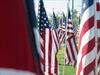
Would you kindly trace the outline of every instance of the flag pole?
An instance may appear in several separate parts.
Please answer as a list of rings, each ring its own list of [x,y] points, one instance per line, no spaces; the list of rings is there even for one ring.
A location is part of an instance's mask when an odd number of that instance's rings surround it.
[[[74,8],[74,0],[72,0],[72,22],[73,20],[73,14],[74,10],[73,12]]]
[[[95,75],[97,75],[97,70],[98,72],[97,67],[97,55],[98,57],[97,50],[98,40],[97,36],[98,37],[97,25],[96,18],[96,0],[94,0],[94,20],[95,32],[95,42],[96,50],[96,54],[95,67]]]
[[[64,53],[64,57],[63,61],[64,59],[63,71],[63,75],[64,75],[64,71],[65,65],[65,57],[66,53],[65,55],[66,51],[66,43],[65,46]],[[69,8],[69,4],[70,0],[67,0],[67,10]],[[68,14],[67,16],[68,12],[67,11],[66,18],[67,18],[66,22],[67,22],[68,18]],[[66,38],[67,32],[64,33],[66,33],[65,38],[65,44],[66,42]],[[66,23],[66,24],[67,24],[68,23]],[[66,27],[66,29],[67,29],[67,28]]]

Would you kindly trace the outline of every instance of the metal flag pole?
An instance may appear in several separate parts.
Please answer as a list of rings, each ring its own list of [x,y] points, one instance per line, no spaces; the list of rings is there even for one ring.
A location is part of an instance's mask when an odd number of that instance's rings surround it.
[[[64,55],[63,61],[64,59],[63,70],[63,75],[64,75],[65,71],[64,72],[65,66],[65,59],[66,55],[65,57],[66,53],[66,40],[67,36],[66,38],[67,32],[66,30],[65,35],[66,33],[65,38],[65,48],[63,53]],[[67,9],[68,11],[69,5],[70,0],[67,0]],[[67,11],[66,17],[67,18],[66,23],[68,20],[68,14],[67,16],[68,12]],[[67,23],[66,24],[67,26]],[[66,27],[66,29],[67,29],[67,28]]]
[[[96,15],[96,0],[94,0],[94,21],[95,33],[95,42],[96,50],[96,54],[95,67],[95,75],[97,75],[97,70],[98,72],[97,67],[97,59],[98,61],[97,56],[98,56],[97,51],[98,39],[98,33],[97,28]]]
[[[72,23],[74,21],[73,18],[74,15],[73,14],[74,10],[73,12],[74,8],[74,0],[72,0]]]

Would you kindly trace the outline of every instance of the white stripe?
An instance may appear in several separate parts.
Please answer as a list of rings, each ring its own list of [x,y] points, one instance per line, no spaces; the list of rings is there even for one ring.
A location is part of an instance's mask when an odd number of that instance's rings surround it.
[[[65,33],[63,33],[59,41],[61,44],[65,35]]]
[[[72,38],[71,40],[72,46],[74,53],[76,61],[77,59],[77,51],[76,53],[77,50],[75,46],[74,39]]]
[[[63,33],[65,31],[67,30],[64,28],[62,28]]]
[[[67,29],[67,32],[73,33],[75,32],[71,29]]]
[[[96,14],[96,20],[100,20],[100,11],[97,11]]]
[[[100,28],[98,28],[97,31],[98,35],[97,35],[100,39]]]
[[[71,61],[74,62],[71,51],[69,42],[67,40],[66,45],[67,43],[67,48]]]
[[[58,36],[57,38],[55,31],[53,30],[54,39],[55,39],[57,46],[58,49],[59,47],[58,38],[57,40]]]
[[[54,42],[53,35],[52,37],[52,46],[51,59],[51,71],[53,75],[55,71],[55,58],[56,50],[56,46]]]
[[[34,28],[33,31],[35,35],[36,44],[37,46],[38,52],[41,57],[42,59],[43,57],[43,53],[40,46],[39,40],[40,36],[37,28]],[[42,38],[41,37],[41,39],[42,39]]]
[[[94,16],[94,5],[91,6],[84,12],[81,20],[80,28],[79,32],[80,30],[79,35],[81,33],[83,26],[86,21],[93,16]]]
[[[97,60],[99,61],[100,55],[100,48],[97,56]],[[100,63],[99,64],[100,66]]]
[[[62,31],[60,29],[58,33],[59,39],[62,34]]]
[[[49,29],[46,28],[45,31],[45,65],[46,63],[45,67],[46,71],[44,72],[48,73],[48,54],[49,48],[48,50],[49,46]]]
[[[97,50],[96,52],[96,47],[94,47],[92,51],[85,55],[82,60],[82,71],[81,71],[83,74],[83,69],[87,66],[92,62],[94,62],[92,61],[96,58]]]
[[[94,70],[93,70],[88,74],[91,75],[95,75]]]
[[[97,0],[95,1],[100,3],[100,0]]]
[[[68,22],[72,22],[72,20],[70,19],[68,19]]]
[[[83,36],[81,42],[81,43],[80,49],[81,51],[84,46],[86,44],[93,38],[95,37],[95,31],[96,29],[97,28],[93,27],[87,31]]]
[[[73,29],[73,25],[72,24],[68,24],[68,27],[72,27]]]
[[[14,69],[6,68],[0,68],[0,75],[36,75],[36,74],[29,71],[18,70]]]
[[[43,71],[44,73],[44,65],[41,61],[40,63],[42,72]]]
[[[79,64],[81,60],[82,54],[82,49],[84,46],[85,45],[93,38],[95,37],[95,33],[93,32],[95,32],[95,28],[93,27],[87,31],[83,36],[81,42],[80,50],[79,50],[77,63],[77,69],[78,71]]]

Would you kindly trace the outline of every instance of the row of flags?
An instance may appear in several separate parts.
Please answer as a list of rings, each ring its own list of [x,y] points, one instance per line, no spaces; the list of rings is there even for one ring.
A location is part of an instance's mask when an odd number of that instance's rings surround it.
[[[38,22],[40,37],[41,53],[41,62],[43,70],[44,75],[59,75],[59,70],[57,58],[57,53],[59,49],[60,48],[62,43],[65,43],[66,45],[66,51],[65,51],[67,55],[68,60],[65,62],[68,62],[68,64],[70,63],[74,65],[76,65],[77,57],[77,50],[78,52],[75,40],[74,28],[73,23],[71,17],[70,10],[68,10],[68,21],[67,23],[66,18],[63,12],[62,26],[61,24],[59,27],[55,13],[53,11],[53,18],[52,18],[53,20],[52,21],[53,25],[50,24],[48,18],[44,5],[43,0],[40,0],[39,2],[38,17]]]
[[[48,18],[43,1],[44,0],[39,0],[38,19],[36,19],[36,16],[34,6],[34,0],[23,0],[25,1],[17,0],[12,1],[14,0],[6,1],[8,0],[2,1],[4,0],[0,1],[0,10],[1,8],[0,16],[0,20],[1,20],[0,24],[2,25],[0,28],[0,35],[1,33],[0,40],[0,75],[60,75],[59,71],[59,67],[57,59],[57,54],[60,47],[61,49],[61,45],[63,42],[66,46],[65,54],[66,54],[64,59],[66,64],[72,64],[74,67],[77,63],[77,70],[76,75],[100,75],[100,29],[99,31],[100,25],[100,1],[98,0],[83,0],[82,5],[82,10],[80,26],[79,40],[78,45],[78,49],[77,47],[76,40],[75,35],[76,37],[75,28],[72,19],[71,13],[69,7],[68,10],[68,18],[67,20],[64,14],[63,15],[62,23],[59,27],[59,23],[57,23],[57,19],[55,14],[53,11],[53,16],[52,21],[53,19],[53,25],[50,24]]]

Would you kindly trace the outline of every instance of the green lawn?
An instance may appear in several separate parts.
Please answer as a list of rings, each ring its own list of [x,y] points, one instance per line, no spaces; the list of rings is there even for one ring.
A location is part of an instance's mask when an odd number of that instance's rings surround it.
[[[60,74],[60,75],[75,75],[76,71],[76,69],[74,67],[67,65],[64,66],[64,51],[65,47],[63,46],[61,50],[60,49],[57,55],[58,59],[59,66]],[[63,73],[64,73],[65,74],[63,74]]]

